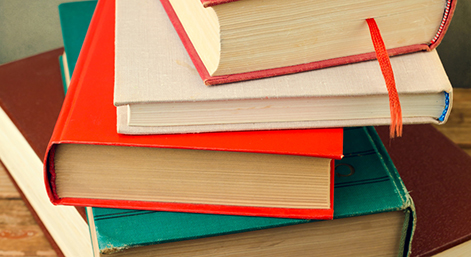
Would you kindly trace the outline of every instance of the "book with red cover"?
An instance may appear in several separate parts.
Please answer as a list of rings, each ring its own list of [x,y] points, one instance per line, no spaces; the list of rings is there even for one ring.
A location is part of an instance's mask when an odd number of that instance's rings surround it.
[[[55,182],[54,157],[56,146],[63,144],[78,144],[124,146],[149,147],[260,153],[289,155],[308,156],[335,159],[340,159],[342,155],[343,129],[257,131],[214,133],[135,136],[129,136],[118,134],[116,130],[116,108],[113,104],[114,70],[114,30],[105,29],[114,26],[115,5],[114,0],[105,0],[98,3],[73,74],[70,86],[46,153],[44,162],[45,180],[47,190],[52,203],[59,205],[72,205],[173,211],[279,217],[327,219],[332,219],[333,211],[331,202],[330,209],[303,209],[221,205],[195,204],[111,199],[62,198],[56,193]],[[333,190],[333,179],[331,179],[330,195],[332,203]]]
[[[160,0],[178,34],[195,66],[200,76],[206,85],[213,85],[267,77],[289,74],[311,70],[324,68],[375,59],[376,55],[372,48],[371,52],[367,53],[318,61],[290,66],[241,73],[216,76],[211,76],[205,67],[189,38],[182,25],[169,0]],[[391,56],[421,51],[429,51],[435,48],[441,41],[451,21],[456,5],[457,0],[447,0],[444,9],[443,18],[436,35],[428,44],[417,44],[388,49],[388,54]],[[202,5],[206,8],[213,6],[234,2],[239,0],[201,0]]]
[[[412,245],[411,256],[431,256],[471,240],[471,189],[470,185],[471,179],[471,157],[448,138],[431,125],[406,125],[404,129],[403,137],[390,141],[388,127],[376,127],[377,131],[407,188],[415,204],[417,219],[417,224]]]
[[[42,159],[44,155],[57,118],[59,114],[64,96],[58,59],[63,52],[63,47],[23,59],[0,65],[0,119],[0,158],[6,168],[7,173],[20,193],[22,198],[58,256],[87,256],[92,252],[88,237],[88,232],[84,208],[59,207],[51,205],[44,189],[42,177]],[[59,216],[50,216],[51,212]]]

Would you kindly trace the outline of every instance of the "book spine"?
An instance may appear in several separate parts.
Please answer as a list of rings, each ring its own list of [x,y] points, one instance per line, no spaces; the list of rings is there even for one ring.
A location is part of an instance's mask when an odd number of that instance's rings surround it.
[[[55,186],[54,155],[55,145],[61,143],[62,135],[68,121],[68,117],[74,102],[76,94],[80,89],[81,85],[79,82],[83,73],[87,68],[88,57],[90,59],[90,54],[93,50],[94,42],[94,35],[91,33],[87,33],[82,48],[82,53],[77,60],[77,64],[68,89],[68,93],[66,94],[64,102],[53,132],[51,139],[49,142],[43,162],[44,164],[44,177],[47,193],[52,203],[57,204],[58,197],[56,193]],[[89,27],[92,28],[99,26],[99,22],[104,12],[100,10],[105,9],[105,1],[99,1]],[[93,28],[91,31],[95,31]]]

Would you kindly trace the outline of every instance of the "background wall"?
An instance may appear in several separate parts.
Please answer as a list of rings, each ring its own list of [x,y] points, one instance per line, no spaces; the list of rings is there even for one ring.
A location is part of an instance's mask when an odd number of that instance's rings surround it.
[[[9,62],[50,50],[63,46],[60,26],[58,14],[58,4],[65,2],[70,2],[76,0],[0,0],[0,64]]]
[[[63,2],[68,2],[74,0],[0,0],[0,64],[8,62],[57,48],[62,46],[61,31],[58,16],[57,6]],[[471,0],[459,0],[453,20],[449,29],[441,44],[437,49],[444,65],[451,82],[454,87],[466,87],[471,88]]]
[[[462,87],[471,88],[471,0],[458,0],[455,12],[450,26],[446,34],[441,43],[437,48],[439,54],[453,87]]]

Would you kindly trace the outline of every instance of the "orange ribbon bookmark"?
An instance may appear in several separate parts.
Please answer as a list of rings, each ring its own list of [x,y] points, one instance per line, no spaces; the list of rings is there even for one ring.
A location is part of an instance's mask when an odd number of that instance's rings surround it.
[[[385,81],[389,96],[390,112],[391,116],[390,133],[390,138],[394,138],[395,136],[402,137],[402,113],[399,98],[397,91],[393,72],[389,57],[383,40],[378,27],[373,17],[366,20],[368,24],[371,36],[372,41],[375,49],[376,57],[377,58]]]

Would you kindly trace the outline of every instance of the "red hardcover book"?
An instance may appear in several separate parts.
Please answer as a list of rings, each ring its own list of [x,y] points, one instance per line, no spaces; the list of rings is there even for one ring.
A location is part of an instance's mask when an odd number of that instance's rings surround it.
[[[311,70],[375,59],[376,57],[371,43],[371,49],[365,52],[364,50],[355,54],[318,60],[309,62],[299,62],[293,65],[256,70],[251,70],[244,72],[231,72],[220,75],[211,75],[203,62],[183,25],[181,19],[179,19],[171,0],[160,0],[165,9],[174,27],[193,62],[199,74],[206,85],[213,85],[274,76],[289,74]],[[388,54],[391,56],[421,51],[429,51],[435,48],[441,41],[450,23],[456,4],[457,0],[447,0],[443,2],[443,8],[439,14],[442,19],[437,21],[435,30],[427,43],[415,43],[411,44],[406,40],[395,40],[403,43],[396,43],[394,39],[386,40],[386,46],[388,50]],[[201,4],[206,8],[237,4],[241,7],[240,12],[245,12],[238,0],[201,0]],[[299,33],[303,33],[309,38],[309,34],[326,33],[325,27],[329,25],[323,24],[316,30],[308,30],[300,25],[298,26],[302,28]],[[388,17],[383,12],[375,9],[365,12],[365,17],[362,19]],[[230,27],[244,26],[243,21],[237,20],[232,20],[222,24],[215,24],[221,31],[223,26]],[[265,37],[265,31],[262,30],[261,35],[255,35],[251,29],[247,28],[243,30],[247,37]],[[422,20],[410,21],[409,29],[420,23],[422,26],[428,22],[432,22],[427,17]],[[229,7],[220,11],[218,10],[212,11],[209,17],[216,16],[222,22],[219,17],[220,13],[224,15],[230,11]],[[219,39],[223,44],[225,40],[231,40],[235,33],[227,32],[227,39]],[[232,49],[226,53],[220,53],[221,56],[225,55],[227,56],[239,54]],[[331,17],[323,18],[325,23],[332,22],[328,19],[335,19],[335,12]],[[266,20],[269,15],[264,15],[260,14],[256,20]],[[272,46],[272,42],[264,42],[265,48],[281,46]],[[392,26],[386,25],[383,32],[390,32]],[[195,35],[194,38],[205,37],[211,32],[207,32],[207,34],[201,35]],[[356,38],[352,38],[351,46],[357,44]],[[245,45],[238,51],[250,51],[243,48],[251,48]],[[341,27],[333,29],[341,32],[346,29]],[[352,37],[362,34],[361,31],[353,33]],[[304,12],[301,10],[296,10],[299,16]],[[310,41],[315,42],[319,39],[312,37]],[[367,34],[366,20],[363,28]],[[290,33],[286,32],[285,38],[292,36]],[[282,51],[289,51],[289,47],[285,47]],[[286,3],[276,3],[280,6],[284,6]],[[429,8],[424,5],[415,8]],[[302,41],[297,44],[303,45],[307,43]],[[195,16],[195,20],[200,20],[200,16]],[[388,47],[389,42],[395,47]],[[269,12],[276,7],[270,7]],[[258,1],[244,1],[253,3]],[[290,6],[297,5],[290,2]],[[387,2],[384,6],[390,7]],[[357,12],[362,14],[362,9]],[[208,30],[206,27],[200,30]],[[249,56],[255,56],[252,52]],[[248,59],[246,63],[252,62]],[[352,21],[345,21],[346,24]],[[419,34],[423,32],[418,32],[414,34]],[[295,14],[294,19],[298,18]],[[279,21],[275,20],[272,24]],[[235,16],[240,15],[238,12]],[[396,18],[402,20],[404,18]],[[322,46],[322,42],[318,45]],[[228,19],[235,19],[231,17]]]
[[[114,0],[105,0],[98,3],[80,54],[65,101],[49,144],[44,163],[46,188],[53,204],[157,210],[225,214],[303,218],[331,219],[333,213],[332,206],[333,184],[331,159],[338,159],[342,157],[343,129],[257,131],[189,134],[130,136],[118,134],[116,130],[116,108],[113,104],[114,68],[114,37],[115,5]],[[209,204],[162,201],[135,199],[123,199],[92,197],[62,197],[56,183],[61,177],[57,172],[56,160],[59,148],[66,144],[74,146],[87,145],[95,149],[99,146],[117,146],[121,149],[150,149],[184,149],[191,150],[198,154],[202,152],[221,153],[254,153],[264,155],[300,158],[312,157],[327,160],[327,172],[330,179],[328,184],[330,195],[330,205],[326,208],[283,208],[260,206],[246,206],[226,204]],[[128,173],[136,170],[131,167]],[[150,182],[145,180],[143,187]]]
[[[42,159],[45,154],[48,142],[53,131],[55,122],[59,114],[64,96],[58,57],[63,53],[63,48],[61,48],[5,64],[0,65],[0,115],[0,158],[13,182],[20,193],[22,198],[58,256],[89,256],[92,252],[88,232],[84,208],[78,208],[59,206],[52,206],[43,185]]]
[[[450,140],[431,125],[406,125],[403,137],[390,141],[388,127],[376,127],[377,131],[397,169],[415,204],[417,219],[417,224],[414,234],[411,249],[411,256],[421,257],[434,255],[453,248],[467,242],[468,246],[471,239],[471,190],[469,184],[471,180],[471,157]],[[463,255],[451,254],[446,256],[468,256],[462,252]]]

